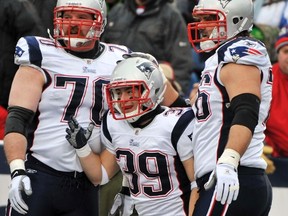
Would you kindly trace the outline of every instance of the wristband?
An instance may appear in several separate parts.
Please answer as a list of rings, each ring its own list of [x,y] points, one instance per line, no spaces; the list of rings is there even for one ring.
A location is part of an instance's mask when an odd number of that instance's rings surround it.
[[[25,167],[24,160],[20,159],[15,159],[11,161],[9,165],[10,167],[10,172],[12,173],[16,170],[25,170]]]
[[[12,179],[17,176],[24,175],[26,175],[26,171],[22,169],[18,169],[14,170],[11,174],[11,179]]]
[[[126,177],[124,175],[122,181],[122,186],[124,187],[128,187],[129,189],[129,183]]]
[[[197,182],[196,181],[192,181],[191,184],[191,191],[195,188],[199,187],[197,186]]]
[[[80,157],[85,157],[89,155],[92,150],[91,149],[89,145],[90,144],[86,144],[86,145],[79,149],[75,149],[76,151],[77,156]]]
[[[108,183],[109,182],[109,178],[106,170],[104,166],[102,165],[101,164],[102,178],[100,185],[103,185]]]
[[[223,163],[231,165],[237,170],[238,165],[240,160],[240,154],[236,151],[232,149],[225,149],[223,153],[219,159],[218,160],[218,164],[222,164]]]

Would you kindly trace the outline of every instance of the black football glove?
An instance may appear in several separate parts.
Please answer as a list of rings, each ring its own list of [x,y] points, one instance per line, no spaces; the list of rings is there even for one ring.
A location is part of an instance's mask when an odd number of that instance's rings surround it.
[[[75,117],[71,117],[71,119],[68,123],[69,128],[66,128],[66,134],[67,132],[66,138],[69,143],[76,149],[80,149],[86,145],[87,143],[87,142],[91,136],[94,127],[94,123],[91,122],[87,128],[86,130],[81,127]]]

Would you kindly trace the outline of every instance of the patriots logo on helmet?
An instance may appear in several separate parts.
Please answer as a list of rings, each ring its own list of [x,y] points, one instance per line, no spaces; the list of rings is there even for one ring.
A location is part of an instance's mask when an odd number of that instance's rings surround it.
[[[228,3],[232,2],[230,1],[232,0],[218,0],[220,3],[223,9],[228,5]]]
[[[103,5],[104,1],[103,0],[99,0],[99,5],[100,3],[101,8],[103,8]]]
[[[151,63],[149,62],[145,62],[141,64],[137,66],[136,66],[140,71],[144,73],[144,74],[147,78],[149,80],[151,76],[153,71],[156,69],[155,65],[153,65],[152,61]]]

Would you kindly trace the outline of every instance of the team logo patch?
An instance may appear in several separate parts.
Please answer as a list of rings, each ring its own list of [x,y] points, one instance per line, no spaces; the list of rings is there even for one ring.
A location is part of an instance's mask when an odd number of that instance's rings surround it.
[[[230,1],[232,0],[218,0],[220,3],[223,9],[228,5],[228,3],[232,2]]]
[[[240,47],[230,48],[229,51],[232,57],[235,62],[240,58],[244,56],[250,55],[253,56],[262,55],[262,53],[256,49],[250,47],[244,46],[238,46]]]
[[[19,57],[21,57],[25,51],[23,50],[18,46],[16,46],[15,51],[15,55]]]
[[[130,139],[129,144],[129,146],[134,146],[139,147],[140,143],[135,141],[133,140],[135,139]]]
[[[96,69],[95,68],[91,68],[84,66],[83,69],[83,73],[94,73],[95,74],[96,73]]]
[[[152,73],[156,68],[156,66],[149,62],[145,62],[141,64],[137,66],[136,66],[140,71],[144,73],[144,74],[147,78],[149,80],[152,74]]]

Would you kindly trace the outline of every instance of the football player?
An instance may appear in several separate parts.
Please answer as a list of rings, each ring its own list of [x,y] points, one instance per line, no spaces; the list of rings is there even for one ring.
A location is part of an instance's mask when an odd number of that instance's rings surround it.
[[[271,98],[272,77],[270,60],[265,46],[262,42],[248,37],[253,24],[253,5],[252,0],[228,0],[224,1],[218,0],[200,0],[193,10],[193,16],[199,20],[188,25],[189,40],[197,52],[211,52],[211,57],[206,60],[198,91],[198,96],[193,107],[195,114],[195,124],[193,132],[192,141],[194,148],[195,177],[200,188],[200,193],[193,216],[214,215],[244,216],[243,215],[264,216],[268,215],[271,206],[272,194],[272,188],[265,171],[267,165],[261,157],[264,137],[265,123],[268,116]]]
[[[74,117],[68,125],[66,138],[75,149],[85,172],[91,181],[95,184],[104,183],[108,181],[111,172],[113,173],[120,168],[129,188],[126,192],[129,193],[139,215],[189,215],[189,202],[191,194],[190,214],[193,210],[193,203],[197,194],[196,185],[194,181],[193,154],[193,148],[191,140],[194,120],[194,113],[191,108],[170,108],[160,105],[166,86],[162,73],[158,65],[145,58],[137,57],[129,57],[117,64],[112,74],[110,83],[106,85],[105,90],[109,110],[104,116],[101,127],[101,139],[106,148],[100,155],[93,153],[87,142],[92,134],[93,122],[84,130]],[[194,189],[192,194],[190,188]]]

